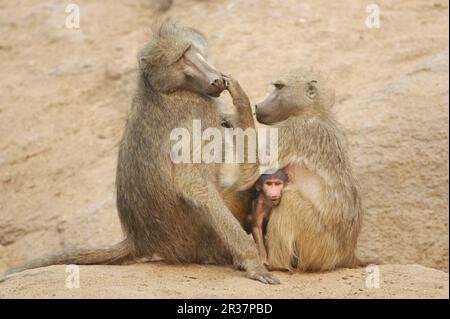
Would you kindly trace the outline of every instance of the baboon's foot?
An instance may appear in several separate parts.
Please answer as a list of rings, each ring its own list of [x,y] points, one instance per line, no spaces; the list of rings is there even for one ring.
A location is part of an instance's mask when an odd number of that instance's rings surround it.
[[[266,284],[280,284],[280,280],[275,277],[267,271],[264,267],[259,268],[250,270],[247,270],[247,276],[248,278],[256,280]]]
[[[249,252],[247,256],[251,256],[253,257],[248,257],[238,264],[237,263],[238,268],[246,271],[246,275],[248,278],[256,280],[266,284],[280,284],[280,281],[275,277],[269,273],[269,272],[263,264],[255,248],[254,253]]]

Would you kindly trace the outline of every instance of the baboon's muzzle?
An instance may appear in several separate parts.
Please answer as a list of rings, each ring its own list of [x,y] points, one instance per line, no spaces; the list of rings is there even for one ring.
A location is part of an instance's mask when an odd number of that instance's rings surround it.
[[[215,97],[220,96],[221,92],[226,88],[222,73],[218,70],[202,56],[202,55],[195,47],[191,47],[191,48],[187,50],[184,56],[186,60],[185,74],[189,76],[193,80],[193,85],[197,90],[200,93]]]

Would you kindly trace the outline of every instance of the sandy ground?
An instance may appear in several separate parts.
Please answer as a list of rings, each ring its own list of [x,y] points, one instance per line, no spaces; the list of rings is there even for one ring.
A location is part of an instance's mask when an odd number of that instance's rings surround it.
[[[448,297],[448,118],[448,4],[444,1],[377,1],[381,11],[381,28],[370,29],[365,26],[367,1],[296,1],[242,0],[176,1],[164,15],[203,31],[209,40],[211,59],[218,68],[237,77],[253,102],[263,98],[270,90],[269,82],[282,72],[297,66],[318,65],[334,79],[337,94],[336,115],[348,131],[356,173],[360,180],[367,210],[358,250],[361,256],[378,260],[384,264],[419,264],[423,266],[382,265],[388,279],[382,289],[360,291],[363,270],[342,270],[325,274],[280,274],[281,287],[261,287],[229,269],[217,267],[150,265],[115,267],[82,267],[83,289],[69,291],[62,286],[67,275],[60,266],[20,274],[0,285],[0,297],[95,297],[100,290],[103,297],[194,297],[198,296],[335,297]],[[81,11],[81,29],[64,28],[66,1],[27,1],[0,1],[0,88],[0,272],[31,258],[76,247],[96,247],[118,242],[122,237],[114,201],[114,179],[117,150],[135,84],[136,54],[148,37],[151,25],[157,20],[155,5],[151,0],[109,1],[77,1]]]
[[[380,276],[375,282],[365,269],[352,270],[344,269],[327,273],[292,274],[273,272],[282,281],[281,285],[267,285],[245,278],[242,273],[226,268],[215,266],[187,265],[168,266],[156,263],[125,266],[81,266],[79,270],[79,281],[73,281],[70,275],[74,270],[63,266],[54,266],[26,271],[11,278],[0,286],[0,298],[167,298],[449,298],[449,277],[447,273],[417,265],[381,265],[377,271]]]

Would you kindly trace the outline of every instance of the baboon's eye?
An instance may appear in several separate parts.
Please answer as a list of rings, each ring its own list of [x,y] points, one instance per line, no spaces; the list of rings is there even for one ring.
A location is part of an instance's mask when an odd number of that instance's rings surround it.
[[[189,51],[191,49],[191,45],[190,45],[187,47],[186,48],[178,58],[176,61],[177,62],[181,60],[183,58],[187,51]]]
[[[278,82],[274,82],[272,83],[277,90],[279,90],[283,88],[284,86],[285,88],[285,84],[281,82],[277,81]]]

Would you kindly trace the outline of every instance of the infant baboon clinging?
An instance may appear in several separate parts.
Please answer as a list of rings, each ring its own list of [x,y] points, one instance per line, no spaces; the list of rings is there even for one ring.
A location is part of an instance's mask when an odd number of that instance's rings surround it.
[[[284,188],[288,181],[288,176],[284,171],[277,169],[269,169],[259,177],[254,186],[255,195],[252,204],[251,212],[247,217],[246,229],[251,232],[256,243],[261,260],[266,267],[269,267],[267,256],[265,237],[267,222],[269,221],[271,214],[273,208],[280,204],[283,187]]]
[[[194,120],[201,120],[202,127],[222,129],[223,118],[216,99],[224,89],[229,91],[238,114],[232,121],[233,126],[245,129],[254,126],[249,100],[236,81],[224,75],[207,61],[206,41],[203,35],[192,29],[166,21],[155,34],[140,55],[138,85],[119,150],[116,180],[117,194],[117,208],[126,239],[112,248],[82,252],[35,261],[24,268],[32,268],[53,264],[116,264],[132,262],[136,259],[157,255],[169,262],[233,264],[238,268],[246,270],[249,277],[267,283],[279,283],[267,271],[260,260],[254,243],[228,209],[220,193],[225,191],[219,177],[222,163],[174,163],[171,159],[171,132],[177,128],[186,128],[192,136]],[[257,172],[257,166],[244,164],[240,170],[240,180],[227,192],[241,191],[253,183]]]
[[[275,89],[265,100],[256,105],[256,115],[258,122],[278,127],[279,145],[279,164],[289,175],[293,183],[283,190],[283,197],[279,206],[274,208],[267,229],[269,263],[271,267],[309,271],[329,270],[338,267],[358,266],[359,262],[355,255],[355,250],[363,216],[363,211],[358,184],[353,174],[347,150],[346,140],[342,130],[331,112],[331,108],[334,103],[334,91],[319,73],[311,69],[301,69],[290,73],[274,83]]]

